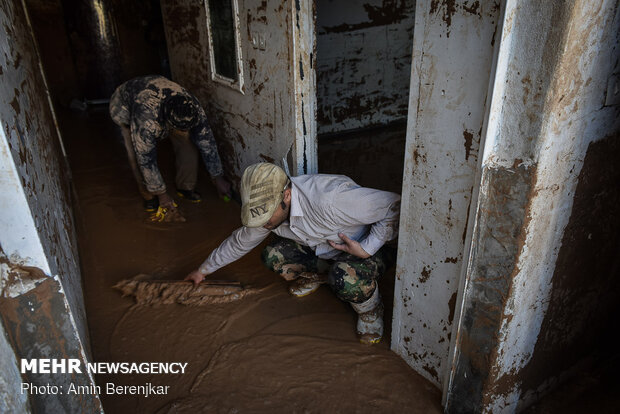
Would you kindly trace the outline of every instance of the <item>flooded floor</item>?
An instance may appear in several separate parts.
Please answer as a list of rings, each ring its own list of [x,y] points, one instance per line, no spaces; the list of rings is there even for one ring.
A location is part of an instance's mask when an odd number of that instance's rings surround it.
[[[144,273],[167,279],[179,279],[198,266],[217,245],[240,225],[239,205],[217,199],[215,190],[202,168],[197,189],[205,199],[199,204],[178,202],[188,222],[156,224],[149,223],[114,125],[104,109],[85,113],[62,113],[61,123],[76,190],[75,207],[93,360],[100,362],[179,362],[188,364],[185,374],[98,375],[97,384],[169,386],[167,394],[145,397],[102,393],[106,413],[275,412],[441,413],[440,391],[410,369],[401,358],[389,350],[390,313],[386,314],[388,332],[379,345],[371,347],[360,346],[355,334],[356,315],[348,305],[338,300],[326,286],[306,298],[294,298],[288,294],[286,282],[264,268],[259,259],[261,247],[209,277],[214,279],[236,281],[260,291],[240,300],[204,306],[163,305],[155,306],[135,305],[131,298],[124,298],[111,287],[119,281]],[[160,166],[169,186],[173,189],[170,145],[162,143],[160,153]],[[391,309],[394,269],[380,282],[387,310]],[[340,165],[345,169],[359,165],[354,157]],[[321,172],[348,172],[334,170],[328,165],[321,165]],[[320,146],[322,151],[336,145],[336,140]],[[367,185],[364,174],[354,178]],[[372,145],[372,136],[363,145]],[[349,151],[343,157],[353,156]]]

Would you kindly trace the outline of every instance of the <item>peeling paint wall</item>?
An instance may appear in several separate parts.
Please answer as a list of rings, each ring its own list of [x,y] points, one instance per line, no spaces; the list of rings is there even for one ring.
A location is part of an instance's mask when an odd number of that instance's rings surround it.
[[[618,204],[620,200],[620,172],[616,164],[620,156],[620,109],[614,87],[619,72],[618,51],[620,44],[620,13],[617,1],[590,2],[585,0],[547,3],[507,0],[501,37],[485,144],[479,200],[472,216],[475,220],[471,235],[471,254],[462,285],[462,312],[457,308],[459,327],[446,407],[448,412],[512,413],[521,411],[563,381],[576,374],[585,361],[608,352],[610,326],[615,326],[618,317],[620,228]]]
[[[54,103],[68,106],[72,99],[81,96],[79,89],[76,72],[64,21],[64,12],[61,0],[25,0],[43,64],[51,95],[54,99]]]
[[[57,275],[61,278],[82,343],[88,343],[75,230],[71,205],[70,177],[62,154],[61,145],[50,109],[47,94],[40,70],[32,35],[22,5],[3,0],[0,17],[0,98],[0,115],[3,159],[11,160],[3,164],[3,185],[5,189],[0,202],[3,211],[9,211],[14,214],[2,215],[2,248],[13,262],[40,267],[47,275]],[[36,235],[22,233],[31,224],[20,218],[29,217]],[[20,205],[21,196],[27,205]]]
[[[447,365],[453,320],[457,301],[457,291],[463,259],[467,223],[477,171],[480,140],[486,109],[486,101],[500,9],[498,2],[440,1],[417,1],[413,53],[400,228],[399,251],[395,287],[395,302],[392,332],[392,349],[399,354],[418,372],[438,386],[442,386]]]
[[[0,276],[2,319],[17,358],[40,357],[60,358],[67,355],[85,360],[88,341],[76,240],[71,205],[69,177],[39,64],[33,37],[22,3],[2,1],[0,5],[0,192],[0,244],[4,257]],[[90,396],[74,407],[72,402],[56,404],[51,402],[57,397],[44,396],[32,401],[44,413],[43,407],[74,408],[79,411],[78,407],[95,408],[100,406],[97,396]],[[24,266],[37,269],[37,282],[32,284],[29,275],[13,271]],[[51,286],[50,290],[36,293],[37,285]],[[43,384],[43,378],[35,376],[31,381]],[[93,379],[85,376],[84,382],[92,383]]]
[[[313,33],[308,33],[313,14],[312,1],[284,0],[274,2],[263,0],[239,0],[240,41],[243,65],[244,93],[210,79],[206,11],[203,2],[194,0],[174,1],[164,0],[162,8],[173,78],[197,96],[206,109],[227,171],[232,177],[238,179],[245,168],[255,162],[266,161],[279,163],[290,152],[293,161],[291,166],[293,174],[316,171],[315,95],[309,92],[314,90],[313,45]],[[252,36],[265,38],[265,46],[253,45]],[[307,42],[299,44],[300,39]]]
[[[20,266],[7,262],[5,256],[0,256],[1,261],[2,291],[0,298],[0,310],[1,318],[10,342],[15,350],[17,359],[79,359],[81,367],[86,367],[86,362],[82,345],[77,337],[73,321],[62,286],[57,278],[50,278],[37,268]],[[82,413],[92,413],[103,412],[98,396],[89,393],[81,394],[71,394],[67,392],[72,384],[76,387],[92,388],[94,381],[91,375],[83,369],[81,373],[62,374],[24,373],[22,381],[39,387],[54,386],[66,392],[30,394],[30,403],[35,413],[59,413],[63,412]],[[9,390],[16,394],[21,393],[21,384]]]
[[[0,376],[0,412],[7,413],[30,413],[31,411],[27,393],[22,394],[14,391],[20,389],[22,380],[14,351],[7,339],[6,333],[3,324],[0,322],[0,372],[3,372]]]
[[[415,8],[415,0],[356,0],[350,1],[318,0],[317,5],[317,89],[318,109],[317,114],[319,134],[331,133],[405,120],[407,115]]]

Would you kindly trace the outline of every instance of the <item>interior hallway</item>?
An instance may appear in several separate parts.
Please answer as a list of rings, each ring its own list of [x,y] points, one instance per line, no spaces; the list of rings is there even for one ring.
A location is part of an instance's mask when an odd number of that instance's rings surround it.
[[[205,199],[201,204],[179,203],[188,222],[159,224],[148,223],[120,142],[116,137],[115,128],[104,107],[86,113],[70,112],[61,114],[61,123],[77,193],[76,213],[79,221],[79,237],[87,312],[94,361],[139,361],[188,362],[187,374],[183,375],[102,375],[95,379],[99,385],[110,382],[120,385],[171,385],[168,395],[145,398],[101,394],[105,411],[109,413],[134,412],[390,412],[441,413],[440,391],[410,369],[401,358],[389,350],[389,330],[379,346],[368,347],[360,346],[354,331],[356,315],[325,286],[307,298],[297,299],[288,294],[285,282],[264,268],[259,259],[260,247],[242,259],[218,271],[211,278],[237,281],[262,289],[260,294],[233,303],[203,307],[169,305],[154,307],[134,306],[131,298],[123,298],[111,286],[120,280],[145,272],[167,279],[181,278],[200,263],[239,223],[239,206],[233,202],[227,203],[217,198],[203,168],[197,189]],[[382,281],[381,288],[386,301],[386,324],[389,328],[394,269]],[[166,141],[159,152],[165,178],[171,178],[171,149]]]

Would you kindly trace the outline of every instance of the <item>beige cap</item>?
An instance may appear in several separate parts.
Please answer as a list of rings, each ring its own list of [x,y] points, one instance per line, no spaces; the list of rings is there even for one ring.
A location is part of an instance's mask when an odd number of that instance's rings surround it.
[[[246,168],[242,176],[240,189],[242,205],[241,212],[241,219],[244,226],[249,227],[260,227],[266,224],[278,207],[283,198],[283,193],[289,181],[288,177],[282,168],[270,163],[257,163]]]

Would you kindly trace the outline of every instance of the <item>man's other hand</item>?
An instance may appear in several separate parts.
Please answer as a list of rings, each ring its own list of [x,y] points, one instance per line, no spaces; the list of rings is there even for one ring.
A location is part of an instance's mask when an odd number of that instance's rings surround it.
[[[198,270],[194,270],[185,277],[184,280],[192,281],[196,287],[196,285],[197,285],[204,280],[205,276]]]
[[[213,179],[213,181],[220,197],[224,197],[225,196],[230,198],[231,196],[231,185],[229,181],[223,176],[218,176]]]
[[[338,233],[338,235],[343,242],[344,243],[339,244],[333,241],[329,240],[328,243],[335,249],[346,252],[354,256],[359,257],[364,259],[372,256],[366,252],[361,246],[359,242],[351,239],[343,233]]]

